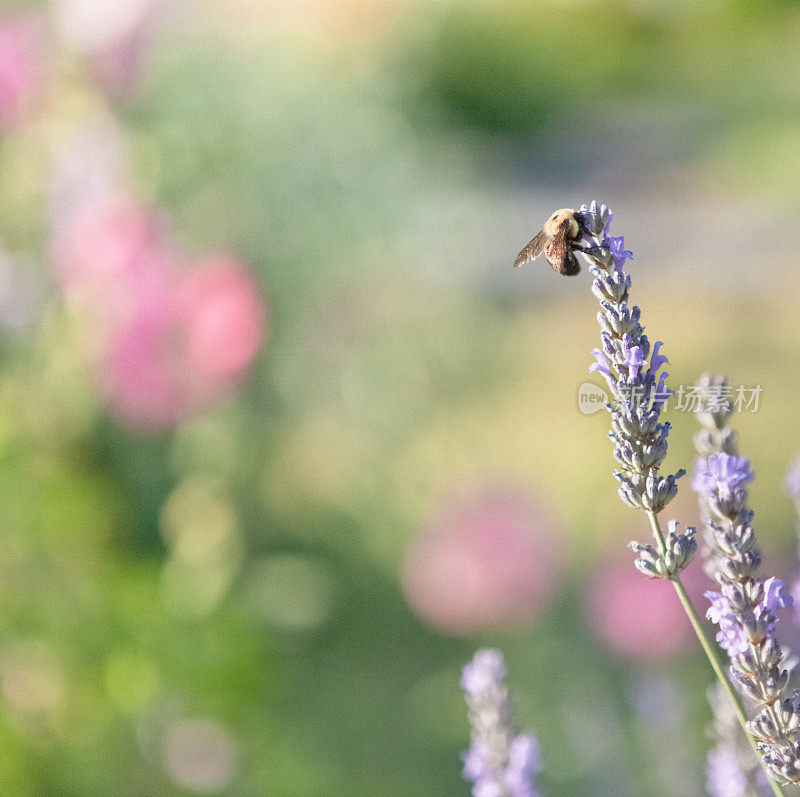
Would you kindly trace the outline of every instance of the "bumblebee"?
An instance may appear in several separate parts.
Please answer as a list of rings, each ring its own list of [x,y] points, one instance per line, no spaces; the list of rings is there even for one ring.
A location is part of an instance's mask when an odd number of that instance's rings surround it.
[[[575,245],[580,239],[584,230],[584,221],[581,214],[571,209],[561,209],[554,212],[545,223],[543,228],[519,253],[514,262],[514,267],[519,267],[544,253],[547,260],[554,270],[563,275],[570,276],[579,274],[580,265],[574,251]]]

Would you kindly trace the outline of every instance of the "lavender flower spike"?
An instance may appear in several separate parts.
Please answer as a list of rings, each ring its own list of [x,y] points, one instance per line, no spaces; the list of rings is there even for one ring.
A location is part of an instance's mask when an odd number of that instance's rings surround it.
[[[662,343],[658,341],[653,349],[640,321],[641,309],[628,303],[632,277],[624,271],[625,260],[632,259],[632,253],[624,248],[624,237],[609,237],[609,228],[613,214],[606,206],[594,203],[580,207],[579,214],[583,221],[582,252],[591,263],[590,270],[594,277],[592,291],[600,301],[601,309],[597,317],[601,328],[602,347],[593,351],[596,362],[589,368],[603,373],[612,394],[610,406],[614,457],[620,467],[613,473],[620,483],[619,494],[624,502],[655,517],[677,495],[677,481],[686,471],[680,470],[673,475],[663,476],[658,472],[667,452],[667,441],[670,425],[661,421],[662,406],[671,393],[665,386],[667,374],[659,371],[668,360],[660,351]],[[656,540],[658,548],[631,542],[631,547],[640,554],[635,564],[639,570],[652,577],[674,579],[690,562],[697,548],[692,527],[681,531],[677,524],[671,524],[668,538]]]
[[[730,394],[730,387],[726,377],[703,374],[697,384],[699,403],[695,414],[702,427],[694,437],[695,447],[699,455],[706,458],[722,453],[733,455],[738,454],[736,433],[728,424],[733,411],[732,403],[718,402],[717,398]],[[700,549],[704,570],[710,579],[716,580],[722,566],[722,552],[717,548],[713,529],[710,525],[711,513],[704,490],[701,490],[698,501],[703,530],[700,542]],[[705,481],[705,475],[693,481],[693,487],[696,491]],[[701,472],[705,473],[705,463],[701,463]]]
[[[710,572],[720,584],[720,591],[706,593],[711,602],[707,617],[719,625],[718,641],[731,657],[730,673],[740,692],[756,703],[757,716],[746,724],[771,777],[780,783],[800,783],[800,712],[796,695],[789,695],[788,686],[793,663],[777,641],[776,628],[778,610],[793,604],[783,581],[775,578],[762,579],[757,575],[761,558],[752,524],[754,514],[748,507],[746,484],[754,479],[749,460],[737,454],[720,451],[710,454],[715,442],[735,453],[735,436],[724,432],[727,418],[724,411],[715,420],[710,412],[700,418],[707,431],[695,439],[700,453],[693,482],[694,489],[699,493],[709,540],[713,545]]]
[[[539,793],[534,784],[535,778],[540,773],[541,765],[537,741],[533,735],[519,733],[513,723],[513,709],[504,680],[506,673],[502,652],[491,649],[478,650],[472,661],[464,667],[461,682],[466,695],[472,729],[470,749],[464,754],[464,777],[473,782],[472,797],[538,797]]]
[[[612,394],[608,407],[611,415],[613,454],[620,467],[613,473],[620,483],[619,496],[629,505],[647,513],[656,546],[630,543],[639,556],[635,563],[638,569],[647,575],[671,580],[698,638],[743,728],[747,728],[749,744],[756,750],[756,740],[767,739],[768,729],[749,725],[741,699],[704,628],[680,578],[680,571],[687,566],[697,548],[693,528],[680,531],[676,522],[670,524],[668,537],[663,534],[658,515],[677,494],[677,480],[686,473],[681,469],[673,475],[662,476],[659,471],[666,455],[670,425],[661,420],[662,409],[672,392],[666,387],[667,375],[659,370],[667,363],[659,341],[653,349],[641,323],[640,307],[628,305],[631,277],[623,268],[633,254],[624,248],[624,238],[609,236],[612,214],[606,206],[595,203],[580,208],[581,241],[576,246],[590,262],[593,276],[592,291],[600,301],[601,357],[595,351],[596,369],[606,366],[610,374],[603,372]],[[777,667],[782,661],[782,652],[768,641],[775,622],[774,612],[764,603],[756,614],[754,606],[764,598],[763,584],[752,593],[740,595],[741,601],[752,600],[751,612],[739,626],[728,615],[726,605],[717,605],[718,618],[726,620],[721,634],[729,649],[740,650],[746,643],[747,653],[735,654],[737,659],[750,655],[751,642],[764,643],[770,652],[769,666]],[[720,516],[730,507],[738,511],[745,484],[753,477],[746,462],[706,459],[696,479],[708,496],[709,510]],[[722,565],[733,574],[737,567],[758,567],[759,555],[748,551],[746,538],[738,559],[731,558]],[[785,669],[777,669],[776,680],[770,681],[769,688],[780,694],[786,685]],[[795,763],[774,762],[771,771],[790,773]],[[800,727],[800,714],[795,714],[793,705],[780,708],[788,723],[790,714]],[[776,795],[783,794],[778,783],[769,783]],[[725,585],[720,594],[729,601]],[[800,780],[800,757],[797,772]]]

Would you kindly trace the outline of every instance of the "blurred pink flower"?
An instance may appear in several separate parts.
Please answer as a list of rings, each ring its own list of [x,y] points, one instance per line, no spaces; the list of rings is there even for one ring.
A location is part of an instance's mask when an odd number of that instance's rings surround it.
[[[404,592],[409,603],[422,618],[439,630],[457,634],[467,634],[493,628],[509,628],[524,625],[542,610],[552,596],[561,574],[564,556],[560,528],[553,523],[551,513],[529,502],[525,495],[510,489],[486,486],[448,503],[409,551],[402,576]]]
[[[114,414],[127,425],[143,431],[157,431],[169,429],[182,419],[188,411],[185,388],[182,378],[183,369],[180,360],[180,332],[175,302],[169,292],[150,295],[151,301],[143,301],[137,314],[119,325],[112,333],[100,361],[100,378],[103,392]]]
[[[109,201],[89,204],[81,210],[67,227],[58,234],[54,247],[54,259],[57,272],[67,298],[91,315],[95,321],[108,321],[115,324],[127,322],[137,314],[141,305],[161,292],[167,292],[175,270],[175,259],[166,242],[158,216],[153,210],[127,198],[118,198]]]
[[[251,364],[260,346],[265,333],[266,312],[263,300],[251,272],[244,264],[227,255],[219,255],[201,262],[186,273],[183,288],[187,367],[199,385],[207,390],[223,389],[239,378]]]
[[[693,648],[697,640],[671,583],[648,578],[634,568],[631,555],[626,551],[617,558],[598,564],[586,597],[586,612],[589,625],[602,642],[617,653],[630,658],[650,660],[677,655]],[[694,563],[683,572],[682,578],[699,613],[703,615],[708,602],[702,595],[709,584],[700,565]]]
[[[191,268],[183,269],[157,212],[129,199],[102,195],[85,206],[56,235],[52,256],[67,300],[86,320],[92,350],[89,357],[97,365],[101,390],[115,415],[124,423],[139,430],[161,431],[204,409],[234,389],[254,359],[266,332],[267,310],[252,273],[243,263],[225,254],[203,260]]]
[[[243,263],[225,254],[202,260],[194,268],[182,269],[156,212],[128,199],[89,203],[58,236],[53,250],[56,268],[67,299],[87,321],[92,351],[89,358],[97,363],[101,390],[117,418],[138,430],[162,431],[208,407],[235,388],[252,362],[264,338],[268,313],[252,273]]]
[[[40,99],[45,86],[48,70],[48,36],[43,17],[33,12],[20,9],[13,9],[4,13],[0,19],[0,129],[9,130],[26,121],[30,116]]]
[[[141,26],[132,31],[124,38],[92,55],[90,67],[95,83],[110,99],[123,99],[138,89],[146,69],[146,64],[152,32],[151,20],[146,20]]]

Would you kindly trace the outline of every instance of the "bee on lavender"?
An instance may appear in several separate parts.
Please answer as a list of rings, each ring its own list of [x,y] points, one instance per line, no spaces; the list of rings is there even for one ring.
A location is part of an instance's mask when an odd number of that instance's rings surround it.
[[[543,253],[554,270],[563,275],[570,276],[580,273],[580,265],[574,251],[585,230],[584,218],[581,213],[566,208],[555,211],[545,223],[543,229],[519,252],[513,264],[516,268],[533,260]]]

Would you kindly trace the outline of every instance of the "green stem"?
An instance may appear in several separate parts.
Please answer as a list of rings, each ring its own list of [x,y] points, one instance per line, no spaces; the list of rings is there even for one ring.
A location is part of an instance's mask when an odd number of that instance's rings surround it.
[[[742,698],[733,685],[726,672],[719,648],[711,641],[703,626],[695,608],[678,574],[671,579],[683,607],[707,657],[718,679],[734,708],[740,724],[759,762],[764,769],[773,792],[778,797],[785,797],[785,793],[780,785],[773,780],[765,765],[755,740],[748,731],[746,724],[748,719]],[[647,512],[655,536],[663,554],[666,550],[666,544],[656,512]]]

